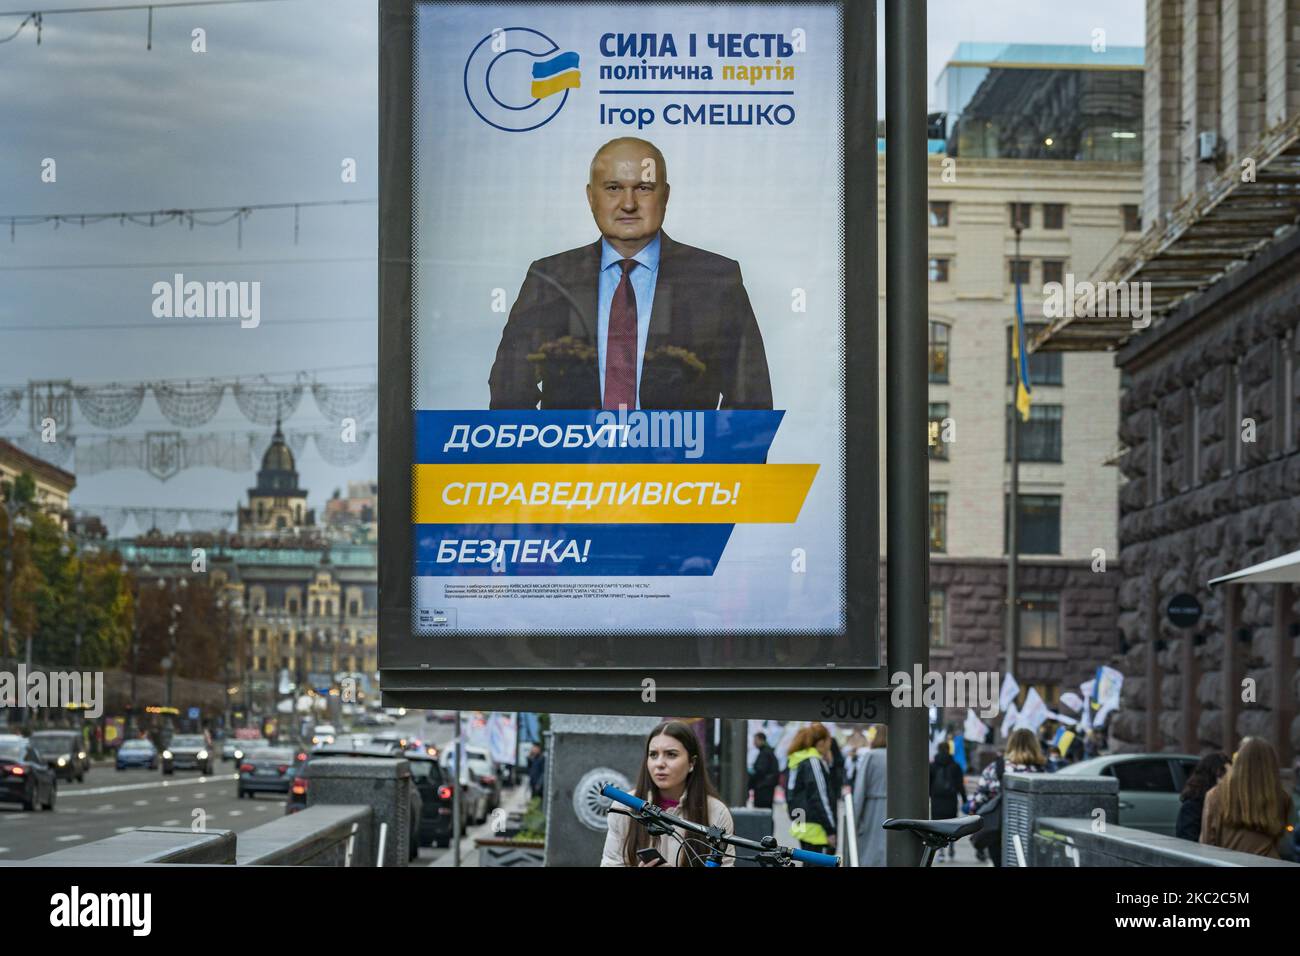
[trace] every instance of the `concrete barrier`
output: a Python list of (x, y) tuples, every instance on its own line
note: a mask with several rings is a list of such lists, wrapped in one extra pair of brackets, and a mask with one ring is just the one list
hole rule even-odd
[(1008, 771), (1002, 777), (1002, 866), (1007, 867), (1019, 866), (1021, 855), (1025, 857), (1025, 865), (1032, 866), (1033, 836), (1037, 828), (1037, 819), (1044, 817), (1078, 818), (1090, 822), (1098, 820), (1111, 825), (1118, 819), (1118, 780), (1112, 777), (1092, 777), (1043, 773), (1034, 774)]
[(233, 864), (236, 860), (236, 836), (233, 831), (213, 830), (196, 832), (184, 827), (142, 827), (104, 839), (71, 847), (25, 861), (13, 861), (10, 865), (116, 867), (156, 864)]
[(1191, 842), (1180, 838), (1127, 827), (1107, 825), (1103, 831), (1095, 831), (1091, 819), (1038, 817), (1033, 838), (1033, 866), (1138, 867), (1269, 867), (1300, 868), (1297, 864)]
[(379, 848), (381, 826), (387, 824), (382, 866), (408, 866), (410, 847), (414, 782), (408, 760), (387, 758), (321, 757), (309, 762), (302, 773), (307, 781), (307, 809), (322, 805), (369, 806), (372, 811), (370, 845)]
[(330, 805), (320, 804), (259, 826), (238, 835), (235, 863), (241, 865), (351, 867), (371, 867), (376, 864), (372, 807), (361, 805)]

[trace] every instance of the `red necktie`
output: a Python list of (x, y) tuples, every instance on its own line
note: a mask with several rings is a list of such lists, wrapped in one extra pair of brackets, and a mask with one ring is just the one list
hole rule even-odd
[(630, 272), (638, 263), (633, 259), (623, 259), (619, 262), (623, 273), (612, 299), (607, 333), (605, 382), (603, 406), (605, 410), (616, 410), (621, 406), (630, 409), (636, 409), (637, 357), (638, 336), (637, 331), (637, 308), (635, 294), (630, 281)]

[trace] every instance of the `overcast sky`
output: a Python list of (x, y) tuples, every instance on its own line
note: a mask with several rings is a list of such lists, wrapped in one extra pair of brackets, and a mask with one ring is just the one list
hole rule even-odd
[[(377, 197), (377, 4), (372, 0), (286, 0), (221, 7), (154, 9), (153, 50), (147, 50), (145, 11), (46, 15), (39, 47), (30, 27), (0, 47), (0, 309), (0, 386), (47, 378), (93, 383), (321, 370), (318, 377), (340, 382), (376, 380), (377, 225), (374, 205), (301, 210), (298, 245), (294, 245), (292, 211), (258, 211), (244, 222), (242, 248), (237, 248), (235, 223), (209, 228), (119, 226), (116, 221), (84, 226), (19, 226), (11, 244), (7, 219), (15, 214), (106, 212), (373, 198)], [(1144, 36), (1141, 0), (1094, 0), (1085, 7), (1054, 0), (934, 0), (929, 4), (928, 87), (962, 40), (1087, 44), (1100, 26), (1112, 45), (1141, 45)], [(230, 508), (243, 501), (253, 474), (195, 468), (162, 483), (140, 471), (116, 471), (80, 476), (73, 503)], [(262, 281), (261, 324), (256, 330), (153, 318), (151, 286), (177, 272), (189, 279)], [(345, 481), (376, 476), (374, 442), (358, 465), (341, 468), (325, 464), (310, 445), (299, 459), (302, 481), (317, 506)], [(230, 395), (205, 431), (250, 430)], [(137, 419), (122, 434), (171, 428), (149, 397)], [(327, 424), (308, 396), (285, 428), (314, 430)], [(0, 430), (8, 437), (26, 427), (26, 408)], [(206, 30), (207, 53), (191, 52), (191, 30)], [(340, 181), (343, 159), (356, 159), (357, 182)], [(57, 182), (41, 183), (42, 160), (56, 160)], [(0, 17), (0, 41), (16, 28), (21, 17)], [(77, 433), (101, 432), (79, 419)]]

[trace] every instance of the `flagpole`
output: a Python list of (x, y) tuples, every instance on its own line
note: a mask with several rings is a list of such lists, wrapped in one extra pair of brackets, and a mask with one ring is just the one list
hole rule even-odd
[[(1009, 433), (1010, 485), (1008, 500), (1008, 553), (1005, 640), (1006, 673), (1015, 676), (1020, 635), (1018, 592), (1018, 558), (1019, 544), (1018, 511), (1020, 450), (1019, 446), (1020, 414), (1017, 406), (1020, 384), (1020, 320), (1018, 315), (1013, 330), (1013, 375)], [(1017, 301), (1020, 297), (1021, 257), (1021, 237), (1023, 225), (1020, 219), (1020, 207), (1017, 203), (1015, 224), (1015, 278)]]

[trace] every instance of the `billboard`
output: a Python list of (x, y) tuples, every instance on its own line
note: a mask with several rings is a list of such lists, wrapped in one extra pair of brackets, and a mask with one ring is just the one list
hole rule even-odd
[(843, 3), (648, 3), (486, 4), (431, 1), (387, 3), (381, 54), (381, 363), (394, 380), (381, 390), (381, 476), (410, 522), (381, 528), (381, 668), (555, 669), (645, 667), (745, 670), (877, 666), (874, 182), (875, 143), (845, 121), (873, 93), (865, 46), (845, 21), (867, 15)]

